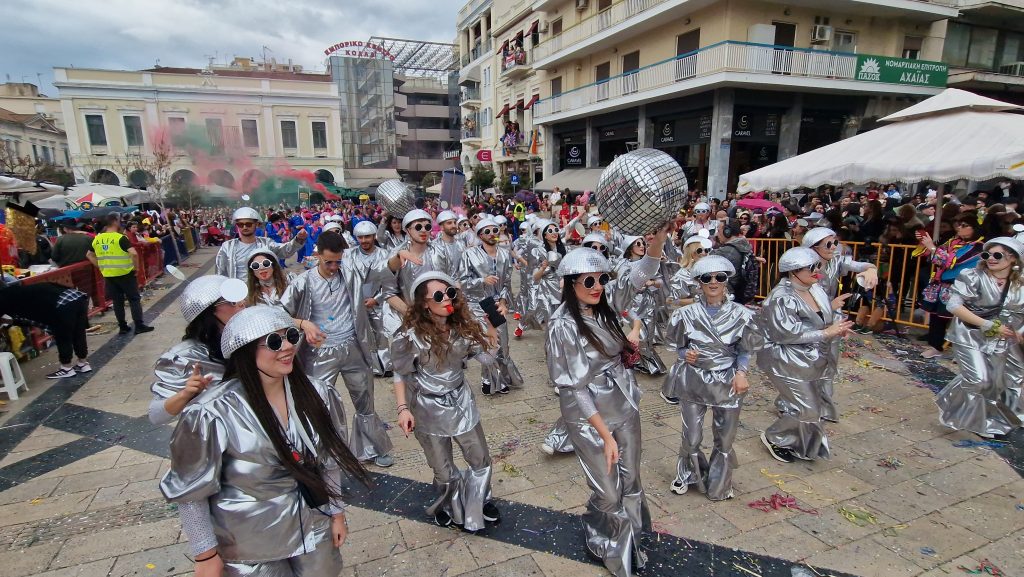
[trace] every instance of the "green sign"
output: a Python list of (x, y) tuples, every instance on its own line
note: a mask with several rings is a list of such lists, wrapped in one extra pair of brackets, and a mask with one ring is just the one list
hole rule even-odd
[(917, 86), (946, 87), (948, 76), (948, 65), (944, 63), (871, 55), (858, 55), (856, 65), (855, 80)]

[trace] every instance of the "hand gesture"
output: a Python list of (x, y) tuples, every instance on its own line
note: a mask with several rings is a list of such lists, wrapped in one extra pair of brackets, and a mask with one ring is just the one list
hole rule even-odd
[(694, 366), (699, 358), (699, 351), (695, 349), (689, 349), (686, 353), (684, 359), (686, 363)]
[(831, 301), (831, 310), (841, 310), (844, 305), (848, 299), (852, 296), (849, 292), (846, 294), (840, 295)]
[(303, 227), (298, 233), (295, 238), (296, 241), (303, 242), (307, 239), (308, 235), (307, 231)]
[(326, 338), (326, 333), (310, 321), (303, 321), (301, 324), (306, 340), (314, 347), (319, 346)]
[(877, 270), (872, 268), (858, 275), (864, 288), (869, 289), (874, 289), (877, 285), (878, 281)]
[(837, 324), (833, 324), (824, 330), (825, 336), (829, 339), (846, 336), (853, 325), (853, 321), (848, 320)]
[(406, 437), (415, 429), (415, 419), (410, 410), (408, 409), (403, 409), (398, 415), (398, 424), (400, 429), (402, 430)]
[(749, 389), (749, 384), (746, 373), (742, 371), (737, 371), (734, 376), (732, 383), (732, 393), (735, 395), (741, 395)]
[(499, 284), (500, 280), (497, 276), (493, 275), (487, 275), (483, 280), (486, 285), (491, 286), (495, 286)]
[(640, 343), (640, 329), (638, 328), (630, 331), (626, 336), (627, 340), (635, 347), (639, 347)]
[(401, 258), (403, 266), (407, 262), (411, 262), (420, 267), (423, 263), (422, 259), (414, 255), (408, 250), (403, 250), (399, 252), (399, 257)]
[(193, 372), (186, 382), (185, 387), (182, 392), (187, 398), (192, 399), (206, 389), (213, 380), (213, 375), (202, 375), (200, 371), (200, 365), (197, 363), (193, 365)]
[(603, 451), (607, 467), (607, 472), (610, 474), (614, 466), (618, 463), (620, 455), (618, 445), (614, 438), (609, 436), (604, 442)]
[(372, 308), (378, 306), (378, 301), (377, 303), (376, 299), (371, 297), (364, 300), (364, 306), (367, 308)]

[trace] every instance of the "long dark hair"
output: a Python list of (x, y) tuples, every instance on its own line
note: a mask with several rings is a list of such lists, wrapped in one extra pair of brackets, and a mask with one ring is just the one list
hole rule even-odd
[(545, 250), (552, 250), (549, 243), (545, 237), (547, 229), (550, 227), (555, 227), (555, 233), (558, 237), (555, 243), (555, 249), (559, 254), (564, 256), (567, 252), (566, 248), (558, 231), (557, 227), (553, 224), (549, 224), (541, 230), (541, 240), (544, 246)]
[[(305, 467), (293, 459), (291, 447), (283, 434), (280, 422), (265, 395), (256, 359), (256, 351), (260, 343), (257, 339), (234, 352), (228, 360), (224, 380), (237, 377), (243, 386), (247, 398), (260, 424), (271, 441), (282, 464), (296, 480), (308, 487), (319, 500), (341, 497), (338, 488), (328, 486), (319, 470)], [(336, 460), (343, 470), (367, 486), (371, 483), (368, 472), (351, 452), (333, 424), (325, 403), (306, 375), (296, 354), (292, 372), (288, 376), (294, 401), (294, 409), (299, 421), (298, 426), (303, 427), (312, 438), (314, 431), (327, 451), (327, 457)]]
[[(575, 282), (581, 275), (568, 275), (563, 278), (562, 301), (575, 322), (579, 331), (583, 335), (587, 342), (605, 356), (611, 356), (610, 352), (606, 350), (590, 327), (584, 320), (580, 307), (580, 303), (575, 294)], [(601, 295), (600, 300), (592, 308), (595, 318), (599, 319), (617, 341), (624, 347), (629, 343), (620, 325), (620, 318), (611, 307), (607, 299), (607, 289)]]
[(221, 336), (223, 325), (215, 314), (216, 304), (207, 307), (194, 319), (187, 326), (182, 340), (196, 340), (207, 347), (211, 359), (220, 362), (225, 362), (221, 349)]

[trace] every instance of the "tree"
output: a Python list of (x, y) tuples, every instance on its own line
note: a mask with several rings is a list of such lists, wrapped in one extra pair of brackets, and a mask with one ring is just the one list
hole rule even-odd
[(73, 174), (67, 169), (48, 162), (33, 160), (29, 155), (17, 157), (12, 146), (7, 141), (0, 141), (0, 173), (7, 173), (24, 180), (36, 182), (47, 182), (67, 187), (75, 184)]
[(420, 184), (424, 190), (436, 184), (441, 181), (441, 176), (436, 172), (427, 172), (423, 177)]
[(490, 168), (484, 165), (480, 165), (473, 168), (469, 183), (472, 189), (478, 192), (484, 189), (494, 186), (496, 176), (494, 171)]

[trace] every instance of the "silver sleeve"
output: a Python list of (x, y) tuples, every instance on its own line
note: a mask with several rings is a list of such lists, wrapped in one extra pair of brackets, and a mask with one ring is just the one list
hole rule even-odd
[(179, 517), (183, 531), (189, 539), (191, 554), (195, 556), (218, 546), (218, 542), (212, 525), (210, 508), (208, 500), (203, 499), (196, 501), (187, 501), (178, 504)]

